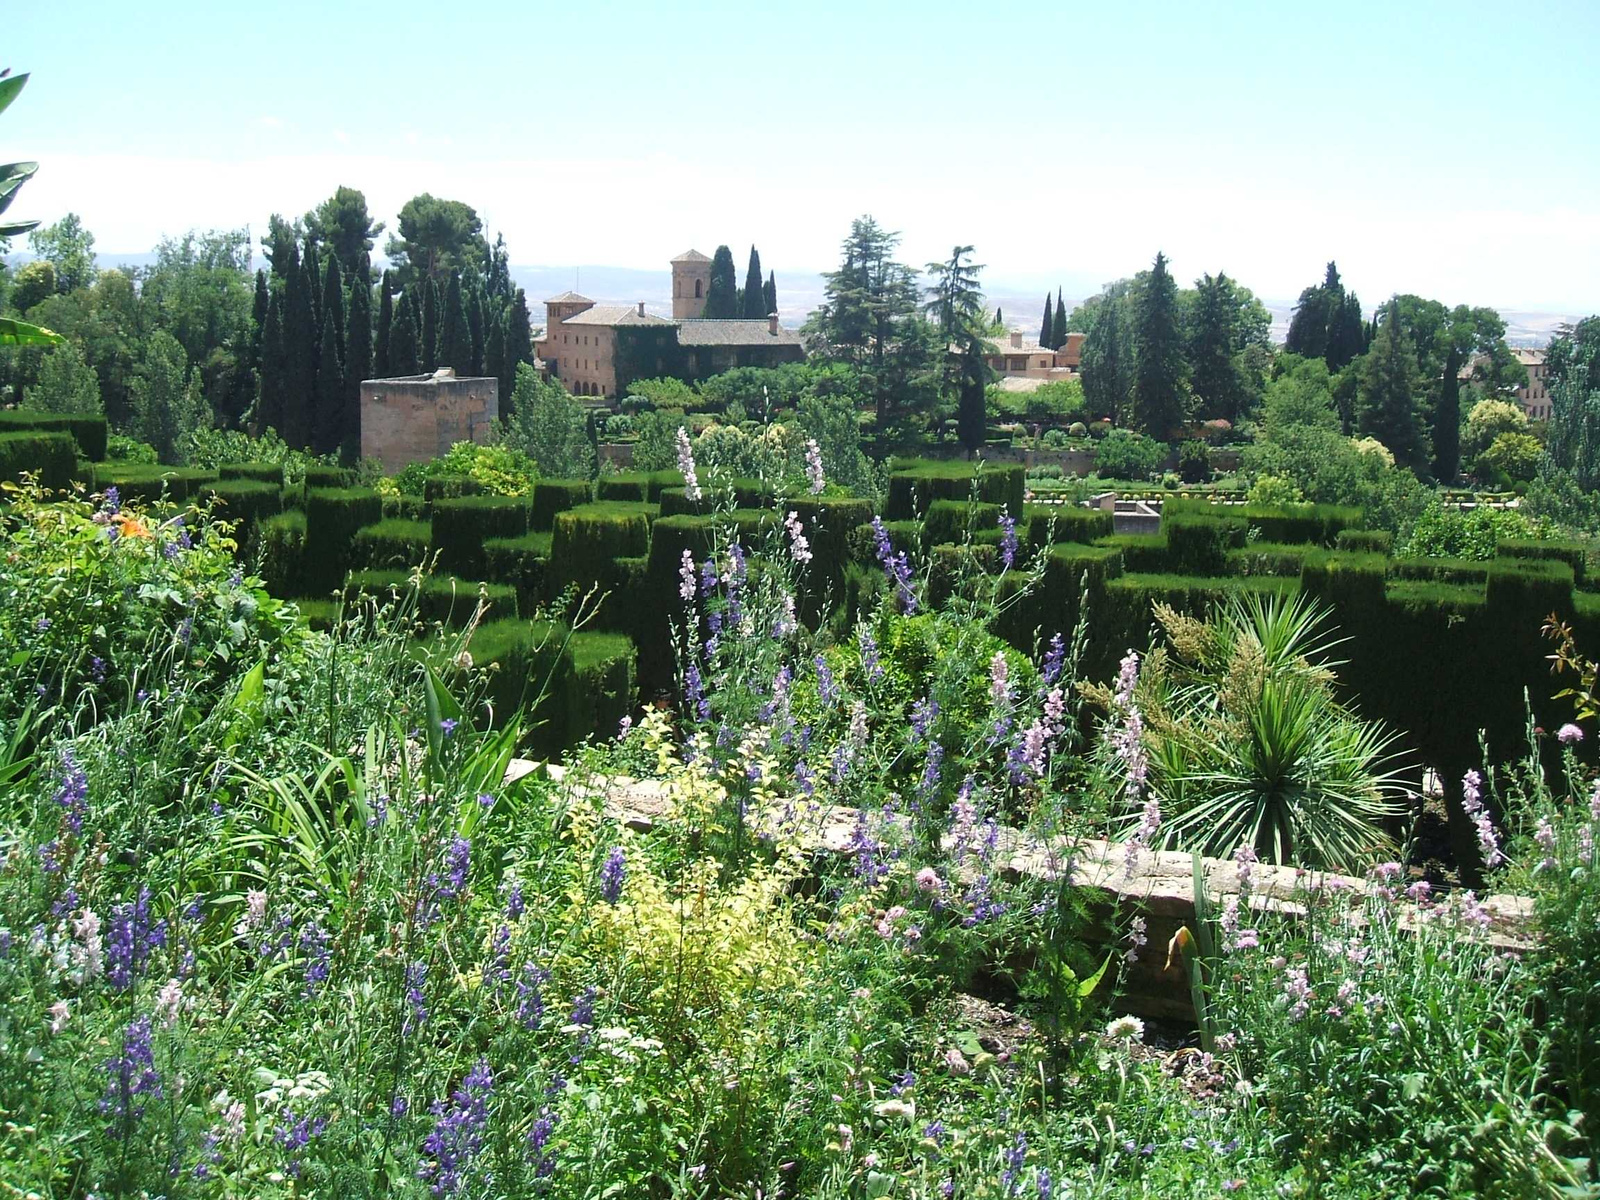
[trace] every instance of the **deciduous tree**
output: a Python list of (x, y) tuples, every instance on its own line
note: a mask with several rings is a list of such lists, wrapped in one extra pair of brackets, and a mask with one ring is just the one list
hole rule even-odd
[(38, 382), (26, 390), (24, 406), (31, 410), (63, 414), (98, 414), (103, 412), (98, 379), (76, 340), (68, 338), (45, 354), (40, 365)]
[(91, 286), (97, 274), (94, 248), (95, 236), (84, 228), (78, 214), (69, 213), (54, 224), (33, 230), (29, 235), (29, 246), (36, 258), (49, 262), (54, 268), (56, 290), (64, 294)]

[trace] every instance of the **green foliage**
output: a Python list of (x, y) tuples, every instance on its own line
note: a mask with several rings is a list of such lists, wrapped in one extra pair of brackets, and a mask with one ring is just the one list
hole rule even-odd
[(214, 471), (147, 464), (119, 462), (95, 463), (92, 468), (92, 485), (100, 493), (114, 486), (123, 497), (150, 503), (160, 500), (179, 502), (196, 497), (201, 489), (216, 481), (218, 477)]
[(1000, 505), (1017, 515), (1022, 514), (1025, 473), (1021, 464), (976, 464), (959, 461), (896, 460), (891, 465), (884, 517), (892, 522), (920, 517), (936, 499), (965, 500), (975, 498), (985, 503)]
[(1177, 302), (1177, 290), (1163, 254), (1158, 253), (1148, 279), (1136, 294), (1133, 333), (1136, 356), (1132, 388), (1133, 425), (1149, 437), (1165, 442), (1183, 423), (1187, 414), (1187, 364), (1184, 358)]
[(104, 417), (92, 415), (58, 414), (25, 411), (0, 411), (0, 433), (24, 431), (63, 432), (70, 434), (75, 442), (77, 453), (86, 460), (99, 461), (107, 457), (108, 431)]
[(283, 491), (281, 485), (272, 481), (235, 478), (204, 484), (197, 493), (202, 500), (209, 498), (216, 500), (211, 511), (214, 517), (234, 524), (234, 536), (241, 545), (253, 545), (256, 537), (256, 525), (279, 513), (283, 506)]
[(281, 463), (264, 461), (220, 463), (216, 469), (221, 480), (255, 480), (273, 483), (282, 486), (285, 481), (284, 469)]
[(1348, 528), (1339, 530), (1334, 541), (1339, 550), (1376, 553), (1386, 555), (1391, 551), (1393, 543), (1393, 534), (1384, 530), (1374, 530), (1354, 528)]
[(64, 489), (70, 485), (76, 469), (76, 443), (68, 433), (37, 430), (21, 430), (13, 432), (0, 432), (0, 482), (17, 482), (25, 472), (36, 474), (40, 485), (49, 489)]
[(505, 443), (526, 455), (543, 475), (564, 478), (590, 477), (594, 472), (594, 451), (587, 435), (586, 411), (583, 405), (560, 385), (540, 378), (530, 365), (521, 362), (516, 369), (516, 386), (511, 398), (511, 417)]
[(1136, 431), (1119, 428), (1112, 430), (1095, 445), (1095, 470), (1104, 478), (1123, 479), (1135, 481), (1148, 480), (1159, 470), (1169, 451), (1165, 444)]
[(1526, 483), (1537, 475), (1545, 449), (1535, 437), (1524, 433), (1500, 433), (1475, 461), (1474, 471), (1481, 476), (1504, 477), (1514, 483)]
[(352, 538), (351, 556), (353, 564), (369, 570), (410, 570), (423, 564), (430, 552), (432, 533), (430, 522), (400, 518), (388, 518), (360, 528)]
[(1209, 481), (1212, 475), (1211, 456), (1209, 448), (1204, 441), (1196, 439), (1187, 439), (1180, 443), (1178, 457), (1178, 468), (1180, 476), (1186, 483), (1199, 483)]
[(1170, 569), (1180, 573), (1196, 575), (1220, 575), (1226, 573), (1228, 552), (1245, 546), (1249, 522), (1241, 515), (1226, 515), (1201, 509), (1181, 509), (1170, 500), (1163, 514), (1162, 531), (1167, 540)]
[(148, 341), (139, 371), (131, 384), (131, 429), (136, 436), (154, 446), (162, 462), (185, 465), (187, 461), (186, 434), (210, 423), (210, 412), (194, 380), (188, 377), (188, 365), (182, 346), (168, 333), (158, 330)]
[(1496, 557), (1500, 541), (1530, 538), (1534, 532), (1530, 524), (1517, 510), (1480, 505), (1469, 510), (1446, 507), (1435, 499), (1421, 514), (1400, 546), (1400, 553), (1409, 557), (1434, 557), (1485, 560)]
[[(259, 464), (261, 473), (254, 473), (249, 477), (272, 478), (271, 470), (276, 470), (276, 477), (291, 486), (302, 483), (319, 468), (329, 469), (326, 462), (290, 446), (270, 430), (257, 438), (235, 430), (203, 429), (190, 434), (186, 459), (195, 467), (217, 470), (225, 479), (238, 464)], [(345, 478), (340, 476), (338, 483), (343, 485)]]
[(1340, 420), (1333, 379), (1322, 357), (1303, 358), (1286, 352), (1277, 362), (1273, 379), (1266, 386), (1261, 414), (1261, 429), (1268, 440), (1280, 440), (1291, 426), (1304, 426), (1331, 431), (1340, 429)]
[(426, 621), (441, 623), (450, 628), (464, 628), (482, 613), (487, 619), (501, 619), (518, 616), (518, 589), (509, 583), (475, 583), (450, 575), (423, 576), (418, 593), (418, 615)]
[(1527, 415), (1519, 404), (1491, 397), (1479, 401), (1471, 407), (1467, 415), (1461, 453), (1466, 460), (1471, 461), (1486, 450), (1502, 434), (1526, 434), (1529, 428)]
[(714, 252), (703, 316), (708, 319), (725, 319), (738, 318), (740, 314), (737, 280), (731, 250), (725, 245), (719, 245)]
[(532, 508), (526, 498), (482, 494), (436, 500), (433, 505), (430, 549), (438, 554), (444, 567), (466, 578), (477, 579), (484, 577), (484, 542), (491, 538), (515, 538), (529, 532)]
[(678, 410), (656, 410), (638, 413), (635, 419), (636, 439), (632, 464), (636, 470), (651, 473), (673, 469), (677, 462), (676, 436), (679, 429), (688, 427), (683, 412)]
[(1083, 508), (1075, 505), (1029, 505), (1024, 510), (1026, 530), (1019, 529), (1019, 536), (1030, 549), (1067, 542), (1090, 543), (1114, 534), (1114, 515), (1108, 510)]
[(488, 244), (482, 233), (481, 221), (473, 208), (459, 201), (449, 200), (422, 193), (408, 200), (400, 209), (396, 235), (389, 238), (385, 250), (397, 281), (406, 288), (418, 280), (435, 281), (446, 279), (463, 270), (478, 270), (488, 263), (490, 253)]
[[(575, 584), (581, 593), (598, 586), (603, 590), (613, 585), (615, 578), (613, 559), (644, 556), (650, 551), (650, 517), (647, 505), (610, 501), (585, 504), (555, 514), (549, 569), (554, 589)], [(613, 613), (626, 606), (625, 600), (614, 597), (606, 607)]]
[(73, 341), (67, 340), (46, 354), (41, 362), (37, 384), (25, 390), (25, 408), (40, 412), (63, 414), (97, 414), (103, 411), (98, 378), (86, 360), (80, 347)]
[(537, 531), (548, 531), (552, 529), (556, 515), (561, 511), (588, 503), (593, 499), (593, 486), (588, 480), (572, 479), (544, 479), (534, 487), (530, 521), (530, 528)]
[(346, 573), (354, 564), (352, 548), (356, 533), (363, 527), (374, 524), (382, 519), (382, 498), (376, 490), (368, 488), (326, 488), (310, 486), (306, 489), (304, 505), (306, 523), (304, 569), (306, 593), (313, 595), (330, 591), (342, 585)]
[(515, 538), (488, 538), (483, 545), (485, 574), (493, 580), (513, 586), (517, 592), (520, 612), (531, 614), (546, 595), (546, 584), (553, 534), (546, 532), (531, 532)]
[(1397, 302), (1391, 302), (1360, 373), (1358, 424), (1361, 433), (1374, 437), (1390, 450), (1398, 464), (1419, 472), (1426, 466), (1426, 455), (1418, 407), (1419, 386), (1413, 343), (1402, 326)]

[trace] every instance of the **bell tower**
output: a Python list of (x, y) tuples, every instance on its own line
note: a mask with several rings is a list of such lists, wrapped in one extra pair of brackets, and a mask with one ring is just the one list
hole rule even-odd
[(710, 280), (712, 259), (693, 249), (671, 259), (672, 283), (672, 314), (674, 319), (696, 319), (703, 316)]

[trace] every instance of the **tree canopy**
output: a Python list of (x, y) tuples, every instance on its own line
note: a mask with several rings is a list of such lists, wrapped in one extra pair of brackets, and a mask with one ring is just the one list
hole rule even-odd
[(483, 271), (489, 266), (490, 248), (482, 230), (482, 223), (475, 210), (461, 201), (437, 198), (426, 192), (409, 199), (398, 214), (398, 233), (389, 238), (386, 247), (392, 270), (401, 284), (407, 287), (420, 277), (438, 281), (464, 269)]

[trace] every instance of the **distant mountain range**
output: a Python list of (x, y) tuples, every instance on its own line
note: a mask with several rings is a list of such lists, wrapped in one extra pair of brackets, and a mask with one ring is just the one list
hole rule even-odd
[[(671, 316), (670, 272), (665, 264), (656, 269), (597, 266), (565, 267), (514, 264), (510, 269), (514, 282), (526, 291), (535, 324), (543, 323), (542, 300), (571, 288), (601, 304), (634, 304), (643, 299), (648, 312)], [(777, 270), (779, 316), (785, 325), (797, 328), (824, 301), (824, 277), (819, 273)], [(1041, 319), (1042, 288), (1023, 289), (1023, 285), (1000, 280), (990, 280), (988, 301), (1001, 309), (1007, 325), (1035, 335)], [(1574, 323), (1584, 315), (1503, 309), (1499, 311), (1507, 326), (1507, 341), (1514, 346), (1544, 346), (1564, 323)], [(97, 253), (97, 261), (102, 268), (123, 264), (149, 267), (157, 259), (154, 253)], [(1286, 335), (1294, 303), (1264, 302), (1273, 319), (1271, 329), (1273, 338), (1281, 342)], [(1097, 290), (1094, 285), (1080, 282), (1081, 294), (1065, 296), (1069, 309)], [(32, 256), (21, 250), (10, 257), (23, 262)], [(264, 269), (268, 263), (258, 255), (253, 265)]]

